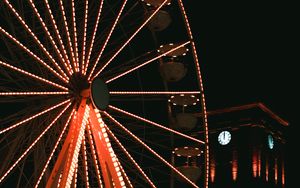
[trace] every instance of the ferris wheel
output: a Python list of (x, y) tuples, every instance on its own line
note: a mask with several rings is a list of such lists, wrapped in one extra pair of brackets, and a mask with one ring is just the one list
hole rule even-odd
[(5, 0), (0, 3), (0, 104), (0, 187), (172, 187), (188, 185), (192, 187), (208, 187), (209, 177), (209, 147), (207, 118), (203, 86), (196, 49), (186, 11), (182, 0), (99, 0), (95, 1), (87, 0), (43, 0), (37, 1), (31, 0), (13, 1)]

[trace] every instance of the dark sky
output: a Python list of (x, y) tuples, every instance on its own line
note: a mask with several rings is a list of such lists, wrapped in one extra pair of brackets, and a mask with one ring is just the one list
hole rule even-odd
[[(285, 3), (272, 1), (266, 2), (230, 2), (226, 1), (209, 3), (195, 0), (191, 1), (186, 1), (189, 13), (195, 40), (197, 41), (205, 87), (208, 109), (213, 109), (260, 101), (266, 104), (272, 110), (280, 116), (290, 122), (290, 129), (288, 135), (289, 159), (294, 159), (296, 163), (295, 148), (299, 148), (296, 138), (296, 130), (299, 122), (296, 108), (297, 109), (299, 101), (297, 93), (299, 89), (299, 74), (296, 66), (300, 63), (297, 53), (299, 54), (299, 40), (296, 40), (299, 33), (296, 29), (298, 22), (294, 9), (295, 5), (289, 5)], [(292, 164), (289, 169), (296, 168), (297, 165)], [(290, 181), (295, 180), (291, 172)]]
[(260, 101), (264, 103), (277, 114), (291, 123), (288, 138), (289, 145), (291, 149), (289, 155), (295, 150), (291, 147), (299, 148), (296, 144), (296, 131), (298, 124), (297, 108), (299, 101), (296, 91), (299, 89), (298, 69), (296, 67), (299, 62), (299, 57), (295, 57), (297, 52), (299, 55), (299, 40), (296, 40), (297, 33), (296, 26), (300, 24), (292, 7), (296, 7), (295, 5), (281, 4), (284, 2), (277, 3), (273, 1), (267, 2), (233, 2), (226, 1), (212, 2), (197, 0), (183, 0), (187, 10), (193, 31), (199, 54), (203, 76), (208, 109), (214, 109), (238, 105)]
[(295, 104), (294, 91), (296, 88), (295, 66), (297, 62), (293, 54), (296, 50), (292, 44), (294, 40), (292, 34), (295, 26), (291, 23), (293, 14), (287, 15), (287, 11), (282, 11), (284, 5), (274, 4), (251, 4), (219, 3), (203, 4), (194, 2), (188, 2), (191, 12), (191, 21), (193, 28), (195, 39), (197, 41), (203, 75), (204, 75), (208, 106), (212, 108), (250, 102), (261, 101), (265, 103), (285, 118), (290, 119), (289, 112)]

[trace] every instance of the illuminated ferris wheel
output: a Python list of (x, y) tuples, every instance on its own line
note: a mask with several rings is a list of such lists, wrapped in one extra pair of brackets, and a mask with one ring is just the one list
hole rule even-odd
[(31, 0), (15, 1), (4, 0), (0, 4), (0, 32), (1, 36), (0, 57), (0, 162), (0, 187), (161, 187), (181, 185), (189, 185), (193, 187), (208, 187), (209, 169), (208, 129), (204, 93), (197, 54), (188, 19), (182, 0), (175, 1), (167, 0), (99, 0), (95, 1), (83, 0), (45, 0), (35, 1)]

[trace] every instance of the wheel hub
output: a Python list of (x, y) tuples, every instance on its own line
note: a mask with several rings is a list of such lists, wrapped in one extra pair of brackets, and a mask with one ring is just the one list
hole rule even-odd
[(85, 91), (89, 89), (90, 85), (86, 77), (80, 73), (73, 73), (75, 74), (71, 75), (69, 82), (69, 86), (75, 100), (80, 101), (80, 100), (82, 97), (83, 90), (84, 91)]
[(82, 97), (86, 98), (90, 97), (92, 102), (96, 108), (97, 107), (100, 110), (104, 110), (108, 107), (109, 103), (110, 95), (109, 97), (109, 92), (108, 88), (106, 84), (102, 79), (98, 77), (94, 79), (91, 83), (89, 83), (86, 77), (80, 73), (74, 73), (70, 78), (69, 85), (73, 95), (74, 99), (79, 102), (81, 101)]

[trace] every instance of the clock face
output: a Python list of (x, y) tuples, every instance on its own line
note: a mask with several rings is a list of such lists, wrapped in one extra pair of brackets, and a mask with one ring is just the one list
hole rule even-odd
[(274, 147), (274, 140), (272, 136), (273, 135), (268, 135), (268, 147), (271, 149), (275, 148)]
[(218, 142), (222, 145), (226, 145), (230, 142), (231, 138), (231, 135), (229, 131), (223, 131), (219, 134), (218, 138)]

